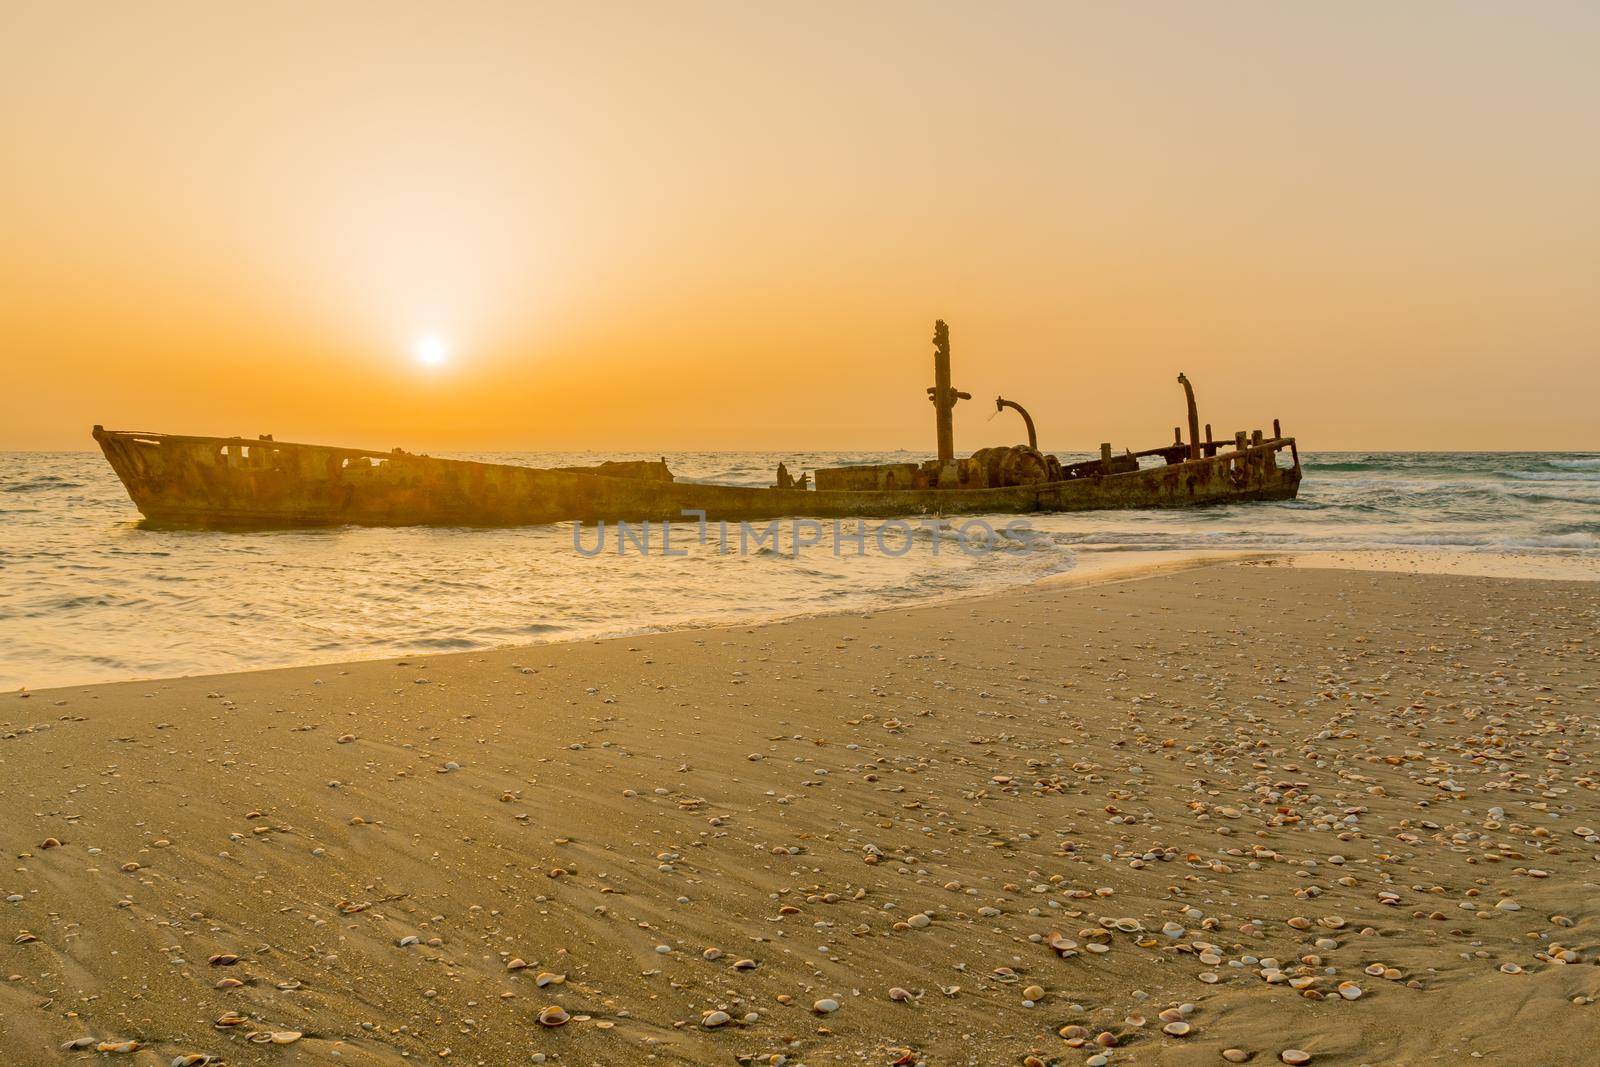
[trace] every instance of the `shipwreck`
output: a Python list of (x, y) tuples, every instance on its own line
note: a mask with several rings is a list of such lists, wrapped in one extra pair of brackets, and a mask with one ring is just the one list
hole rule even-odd
[(678, 520), (687, 512), (702, 512), (711, 520), (752, 520), (796, 516), (823, 518), (993, 514), (1113, 509), (1170, 508), (1294, 498), (1303, 474), (1295, 441), (1273, 421), (1270, 437), (1258, 429), (1216, 441), (1207, 423), (1203, 438), (1192, 384), (1179, 373), (1187, 408), (1187, 436), (1175, 426), (1172, 443), (1133, 452), (1101, 444), (1098, 457), (1067, 463), (1040, 451), (1033, 417), (1017, 402), (997, 397), (996, 411), (1015, 410), (1024, 422), (1027, 444), (986, 448), (960, 459), (955, 455), (953, 413), (958, 402), (972, 398), (952, 385), (949, 328), (940, 320), (933, 336), (935, 383), (927, 390), (935, 415), (937, 456), (925, 461), (825, 468), (794, 478), (782, 463), (770, 488), (677, 481), (665, 461), (607, 461), (594, 466), (548, 468), (437, 458), (396, 449), (387, 452), (275, 441), (269, 434), (252, 439), (115, 431), (96, 425), (92, 434), (147, 523), (160, 526), (233, 529), (361, 525), (513, 526), (562, 522)]

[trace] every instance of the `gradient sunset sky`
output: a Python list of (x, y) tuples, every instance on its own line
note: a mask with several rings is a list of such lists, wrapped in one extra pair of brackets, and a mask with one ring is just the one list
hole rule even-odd
[(958, 451), (1019, 439), (1015, 416), (988, 421), (998, 392), (1031, 408), (1047, 448), (1151, 447), (1182, 421), (1181, 369), (1219, 435), (1282, 421), (1306, 448), (1600, 449), (1600, 3), (735, 4), (0, 3), (0, 367), (5, 373), (0, 449), (91, 449), (90, 426), (417, 449), (933, 448), (930, 336), (936, 317), (951, 323), (956, 385), (977, 397), (955, 413)]

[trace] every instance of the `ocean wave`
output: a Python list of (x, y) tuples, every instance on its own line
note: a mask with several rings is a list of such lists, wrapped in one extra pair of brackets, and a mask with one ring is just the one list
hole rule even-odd
[(1584, 493), (1581, 486), (1575, 486), (1573, 492), (1555, 492), (1552, 487), (1543, 491), (1507, 489), (1505, 493), (1507, 498), (1535, 504), (1574, 505), (1589, 507), (1600, 507), (1600, 493)]
[(4, 485), (0, 490), (9, 493), (18, 493), (76, 489), (84, 487), (84, 483), (67, 480), (58, 476), (44, 475), (22, 481)]
[(1591, 473), (1587, 470), (1567, 470), (1534, 471), (1518, 471), (1510, 470), (1499, 472), (1504, 477), (1520, 481), (1539, 482), (1569, 482), (1600, 483), (1600, 469)]
[[(1145, 552), (1436, 550), (1466, 554), (1506, 552), (1600, 562), (1600, 454), (1302, 453), (1307, 470), (1298, 500), (1189, 509), (981, 516), (1012, 551), (961, 553), (958, 516), (939, 527), (912, 517), (910, 552), (891, 558), (877, 551), (874, 522), (867, 522), (867, 555), (832, 556), (832, 523), (824, 523), (823, 543), (794, 559), (792, 527), (783, 522), (779, 546), (751, 544), (762, 557), (747, 561), (692, 544), (689, 559), (617, 557), (613, 537), (599, 559), (576, 557), (570, 524), (509, 530), (373, 529), (229, 533), (141, 530), (126, 492), (97, 452), (52, 456), (0, 454), (0, 566), (7, 579), (0, 588), (0, 680), (27, 684), (233, 670), (312, 660), (624, 633), (819, 611), (863, 610), (1012, 586), (1101, 559), (1137, 559)], [(767, 484), (780, 457), (796, 472), (854, 462), (905, 461), (908, 453), (669, 453), (679, 478)], [(560, 466), (623, 455), (504, 453), (485, 458), (531, 466)], [(891, 528), (884, 539), (897, 549), (905, 537)], [(85, 661), (85, 647), (106, 653), (102, 661)]]
[(1539, 549), (1592, 550), (1600, 550), (1600, 533), (1583, 531), (1574, 532), (1506, 538), (1496, 543), (1505, 547), (1519, 549), (1535, 548)]

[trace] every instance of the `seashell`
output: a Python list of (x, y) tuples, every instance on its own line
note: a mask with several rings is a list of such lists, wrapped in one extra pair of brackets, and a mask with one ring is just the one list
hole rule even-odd
[(1190, 1024), (1181, 1020), (1168, 1023), (1163, 1026), (1163, 1032), (1169, 1036), (1178, 1037), (1186, 1036), (1190, 1033), (1192, 1028)]
[(174, 1057), (170, 1062), (170, 1067), (202, 1067), (217, 1062), (214, 1057), (208, 1054), (190, 1053)]
[(837, 1000), (830, 998), (823, 998), (814, 1002), (812, 1010), (818, 1014), (830, 1014), (839, 1010), (840, 1005)]
[(131, 1054), (142, 1047), (141, 1043), (136, 1040), (131, 1039), (116, 1041), (102, 1041), (95, 1046), (97, 1051), (108, 1054)]
[(1285, 1049), (1280, 1054), (1280, 1059), (1283, 1063), (1288, 1064), (1292, 1067), (1299, 1067), (1310, 1062), (1312, 1058), (1311, 1053), (1298, 1049)]
[(61, 1051), (72, 1051), (87, 1048), (96, 1044), (96, 1040), (91, 1037), (81, 1037), (67, 1041), (59, 1046)]
[(239, 979), (230, 977), (221, 979), (214, 984), (214, 988), (219, 989), (229, 989), (242, 987), (245, 983)]
[(1286, 920), (1288, 926), (1296, 929), (1303, 930), (1310, 928), (1313, 925), (1311, 920), (1302, 916), (1296, 916)]
[(1036, 985), (1030, 985), (1023, 990), (1023, 1000), (1031, 1002), (1037, 1002), (1045, 996), (1045, 991), (1043, 987)]
[(928, 927), (932, 922), (931, 917), (924, 913), (910, 915), (906, 921), (908, 925), (914, 928), (920, 929)]
[(722, 950), (714, 947), (709, 947), (702, 952), (702, 958), (708, 961), (714, 961), (720, 958), (723, 954)]
[(210, 956), (207, 962), (213, 966), (231, 966), (237, 963), (240, 957), (238, 955), (229, 953), (223, 953)]
[(543, 988), (552, 985), (564, 984), (566, 978), (566, 974), (558, 974), (546, 971), (542, 971), (536, 977), (535, 982), (538, 987)]
[(901, 987), (892, 987), (888, 992), (889, 999), (898, 1002), (911, 1002), (913, 998), (912, 994), (907, 990)]
[(243, 1024), (247, 1021), (246, 1017), (236, 1011), (230, 1010), (219, 1016), (214, 1025), (218, 1027), (231, 1027)]
[(54, 837), (48, 837), (37, 846), (42, 850), (45, 850), (62, 847), (62, 842)]
[(303, 987), (303, 984), (297, 980), (290, 979), (276, 983), (275, 988), (281, 991), (290, 991), (297, 990)]
[(734, 969), (743, 970), (751, 970), (756, 969), (759, 965), (756, 960), (745, 958), (736, 961), (733, 965)]
[(420, 938), (415, 935), (409, 935), (398, 940), (397, 947), (408, 947), (416, 945), (420, 943)]
[(1245, 1063), (1249, 1058), (1249, 1053), (1245, 1050), (1237, 1048), (1229, 1048), (1222, 1051), (1221, 1055), (1224, 1060), (1231, 1063)]
[(559, 1006), (554, 1005), (543, 1008), (538, 1014), (537, 1021), (545, 1027), (558, 1027), (567, 1023), (570, 1018), (569, 1013)]
[(1088, 1042), (1090, 1035), (1089, 1029), (1080, 1025), (1065, 1025), (1058, 1030), (1058, 1035), (1063, 1038), (1070, 1047), (1080, 1047)]
[(516, 971), (525, 969), (529, 966), (525, 961), (520, 958), (514, 958), (507, 962), (506, 967), (506, 971)]
[(39, 940), (36, 936), (27, 931), (21, 931), (14, 939), (14, 944), (19, 945), (35, 942)]
[(731, 1021), (731, 1017), (726, 1011), (716, 1010), (705, 1014), (701, 1021), (701, 1026), (708, 1029), (713, 1029), (725, 1025)]

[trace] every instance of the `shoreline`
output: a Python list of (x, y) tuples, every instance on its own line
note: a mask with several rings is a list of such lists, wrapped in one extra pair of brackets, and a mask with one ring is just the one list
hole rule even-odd
[[(1594, 780), (1600, 729), (1589, 712), (1600, 678), (1592, 646), (1600, 587), (1582, 583), (1243, 565), (1194, 567), (1137, 581), (1027, 588), (961, 602), (626, 637), (45, 691), (8, 703), (0, 743), (0, 839), (18, 860), (0, 884), (17, 939), (0, 939), (9, 1062), (59, 1063), (64, 1040), (140, 1040), (158, 1063), (193, 1052), (240, 1063), (433, 1061), (701, 1064), (775, 1055), (806, 1066), (893, 1061), (901, 1048), (927, 1064), (1082, 1063), (1073, 1027), (1111, 1035), (1114, 1063), (1209, 1064), (1231, 1046), (1273, 1063), (1282, 1047), (1309, 1050), (1321, 1065), (1454, 1062), (1473, 1051), (1564, 1063), (1592, 1029), (1600, 968), (1553, 962), (1552, 952), (1593, 964), (1600, 851)], [(303, 1034), (289, 1050), (246, 1042), (246, 1030)], [(1191, 1004), (1181, 1037), (1159, 1015)], [(547, 1029), (534, 1016), (552, 1004), (570, 1021)]]
[(1004, 597), (1028, 589), (1066, 588), (1144, 580), (1194, 569), (1232, 565), (1370, 571), (1391, 574), (1429, 574), (1486, 577), (1517, 580), (1600, 582), (1600, 569), (1589, 561), (1527, 553), (1474, 553), (1440, 549), (1323, 551), (1201, 550), (1199, 549), (1091, 553), (1092, 567), (1074, 566), (1026, 582), (947, 591), (918, 601), (863, 608), (859, 606), (737, 619), (691, 620), (673, 624), (555, 635), (547, 640), (518, 642), (447, 651), (431, 650), (331, 659), (310, 658), (289, 662), (191, 674), (157, 675), (16, 687), (0, 695), (40, 694), (103, 685), (230, 676), (296, 668), (336, 667), (395, 659), (494, 652), (662, 634), (769, 625), (808, 619), (857, 616)]

